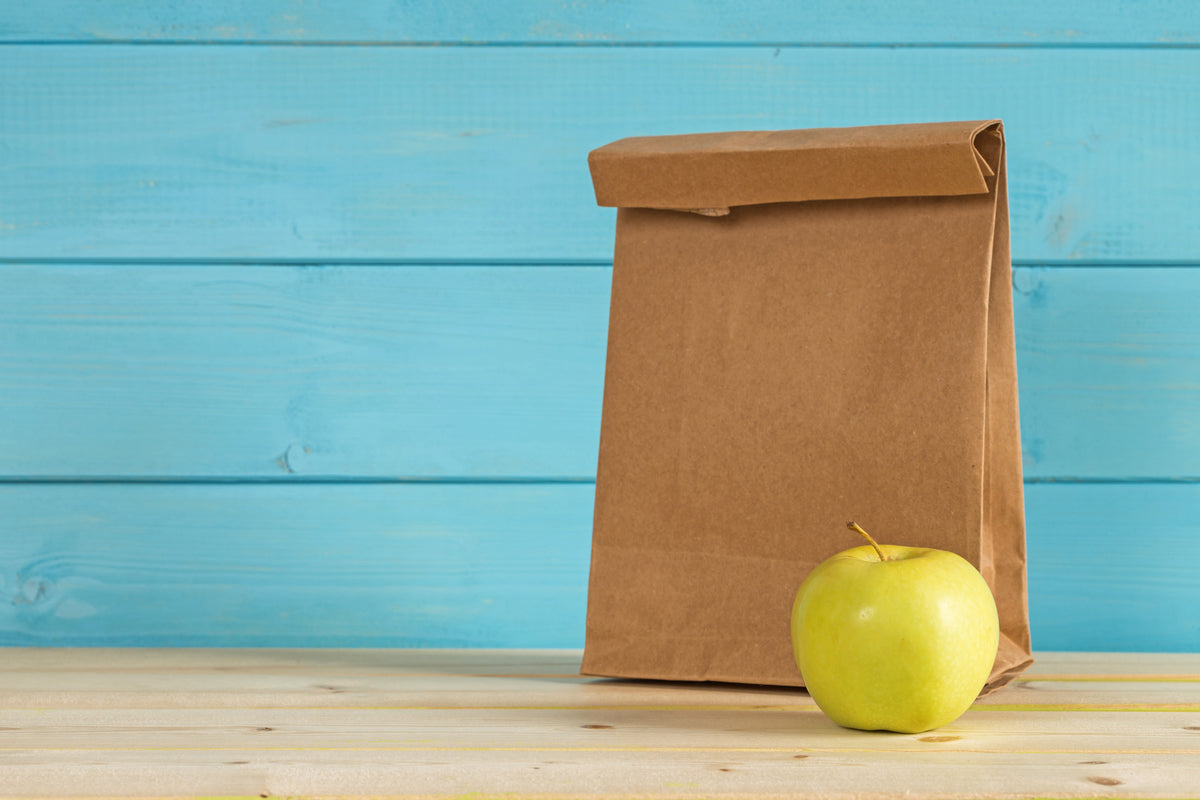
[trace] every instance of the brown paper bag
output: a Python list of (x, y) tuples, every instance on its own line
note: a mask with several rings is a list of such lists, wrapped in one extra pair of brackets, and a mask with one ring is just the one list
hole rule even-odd
[(618, 208), (583, 674), (607, 676), (801, 685), (790, 644), (789, 616), (795, 592), (810, 569), (832, 554), (861, 543), (844, 525), (854, 518), (883, 542), (953, 550), (978, 567), (992, 588), (1000, 613), (1001, 643), (988, 689), (1004, 684), (1031, 663), (1025, 571), (1024, 527), (1003, 132), (999, 121), (648, 137), (619, 140), (589, 154), (598, 204)]

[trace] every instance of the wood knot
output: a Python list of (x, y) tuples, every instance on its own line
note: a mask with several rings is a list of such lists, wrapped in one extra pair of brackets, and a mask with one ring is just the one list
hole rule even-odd
[(1096, 776), (1090, 776), (1086, 778), (1088, 781), (1099, 785), (1108, 786), (1115, 786), (1120, 785), (1124, 782), (1115, 778)]
[(315, 688), (332, 693), (343, 693), (348, 690), (344, 687), (327, 684), (316, 684)]

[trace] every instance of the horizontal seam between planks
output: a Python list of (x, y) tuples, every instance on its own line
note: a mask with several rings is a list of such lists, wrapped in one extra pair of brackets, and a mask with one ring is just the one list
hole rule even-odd
[(274, 485), (297, 484), (395, 485), (441, 484), (446, 485), (593, 485), (596, 478), (589, 476), (542, 477), (532, 476), (488, 476), (376, 477), (296, 476), (292, 477), (256, 476), (170, 477), (138, 476), (118, 477), (96, 476), (62, 476), (28, 477), (0, 476), (0, 485), (9, 484), (81, 485), (88, 484), (121, 485), (202, 485), (255, 484)]
[[(158, 795), (146, 796), (108, 795), (88, 795), (88, 800), (261, 800), (262, 794), (250, 795)], [(472, 792), (466, 796), (470, 800), (566, 800), (579, 800), (581, 794), (533, 793), (504, 793)], [(336, 795), (337, 800), (425, 800), (445, 800), (453, 795), (410, 794), (406, 793), (401, 795), (348, 795), (340, 794)], [(785, 794), (773, 791), (766, 793), (757, 792), (752, 795), (737, 795), (738, 797), (794, 800), (798, 798), (829, 797), (828, 793), (818, 792), (789, 792)], [(607, 793), (589, 793), (586, 797), (596, 800), (626, 800), (644, 795), (630, 795), (624, 792), (615, 794)], [(1121, 800), (1200, 800), (1200, 797), (1181, 797), (1169, 798), (1132, 795), (1120, 795)], [(706, 795), (687, 794), (656, 794), (652, 796), (661, 800), (692, 800)], [(331, 795), (288, 794), (288, 800), (330, 800)], [(1063, 800), (1064, 796), (1053, 797), (1021, 795), (1022, 800)], [(13, 796), (4, 800), (45, 800), (45, 796)]]
[(119, 266), (142, 267), (210, 266), (351, 267), (528, 267), (532, 268), (583, 267), (612, 268), (612, 259), (488, 258), (437, 259), (333, 258), (324, 259), (302, 258), (194, 258), (118, 257), (84, 258), (65, 257), (59, 258), (37, 258), (1, 257), (0, 266)]
[(911, 752), (949, 754), (1032, 754), (1183, 755), (1200, 755), (1200, 749), (1119, 749), (1113, 748), (1029, 749), (934, 748), (929, 747), (843, 748), (795, 746), (785, 747), (661, 746), (488, 746), (365, 746), (361, 747), (317, 746), (259, 746), (249, 747), (227, 746), (195, 747), (50, 747), (0, 748), (0, 752), (293, 752), (599, 752), (716, 752), (739, 753), (906, 753)]
[[(1200, 682), (1200, 675), (1180, 674), (1061, 674), (1047, 675), (1027, 673), (1013, 679), (1013, 683), (1051, 682)], [(469, 673), (455, 672), (453, 678), (492, 679), (535, 679), (552, 680), (564, 683), (589, 683), (607, 679), (575, 673)], [(347, 674), (346, 678), (392, 678), (401, 679), (424, 678), (447, 678), (446, 672), (374, 672)], [(213, 669), (208, 667), (196, 667), (183, 670), (156, 667), (138, 668), (116, 668), (121, 675), (141, 673), (146, 674), (209, 674)], [(299, 666), (288, 668), (275, 667), (267, 668), (250, 667), (243, 669), (239, 668), (240, 674), (266, 675), (281, 674), (289, 676), (307, 673), (308, 667)], [(0, 667), (0, 675), (30, 673), (30, 667)], [(37, 674), (45, 674), (51, 672), (79, 672), (76, 668), (53, 669), (38, 669)], [(94, 675), (98, 670), (88, 669)], [(798, 692), (802, 687), (794, 687)]]
[[(784, 704), (613, 704), (510, 706), (494, 705), (337, 706), (348, 710), (433, 711), (559, 711), (576, 710), (599, 711), (696, 711), (700, 712), (721, 711), (819, 712), (815, 700), (806, 703)], [(980, 704), (971, 705), (969, 711), (1015, 711), (1144, 712), (1189, 712), (1200, 711), (1200, 703), (1150, 704), (1146, 703), (1012, 704)], [(336, 708), (329, 706), (287, 707), (288, 708), (315, 710)]]
[(1063, 674), (1043, 675), (1027, 673), (1015, 679), (1016, 682), (1060, 681), (1065, 682), (1200, 682), (1200, 675), (1184, 674)]
[[(1013, 683), (1051, 682), (1200, 682), (1200, 675), (1182, 674), (1059, 674), (1053, 675), (1027, 674), (1014, 679)], [(565, 683), (589, 683), (607, 679), (575, 673), (471, 673), (454, 672), (454, 678), (492, 679), (535, 679), (552, 680)], [(347, 674), (346, 678), (392, 678), (401, 679), (424, 678), (447, 678), (446, 672), (378, 672)], [(198, 667), (181, 670), (155, 667), (141, 668), (116, 668), (121, 675), (142, 673), (160, 675), (164, 673), (197, 675), (213, 672), (211, 667)], [(263, 676), (277, 674), (291, 676), (306, 674), (308, 667), (299, 666), (290, 668), (239, 668), (239, 673)], [(0, 675), (30, 673), (30, 667), (0, 667)], [(37, 674), (42, 675), (52, 672), (79, 672), (76, 668), (55, 669), (38, 669)], [(88, 669), (94, 675), (98, 670)], [(802, 687), (794, 687), (798, 692)]]
[[(1200, 675), (1184, 674), (1092, 674), (1026, 674), (1013, 679), (1013, 683), (1048, 682), (1200, 682)], [(607, 680), (577, 673), (469, 673), (455, 672), (453, 678), (494, 679), (543, 679), (569, 683), (591, 683), (598, 680)], [(197, 667), (180, 670), (157, 667), (136, 668), (132, 667), (98, 671), (116, 671), (123, 675), (140, 673), (147, 674), (206, 674), (212, 672), (211, 667)], [(447, 678), (446, 672), (373, 672), (348, 674), (346, 678)], [(308, 667), (298, 666), (289, 668), (274, 667), (268, 668), (253, 667), (239, 668), (241, 674), (267, 675), (278, 674), (292, 676), (305, 673)], [(27, 667), (0, 667), (0, 674), (23, 674), (32, 671)], [(45, 674), (49, 672), (79, 672), (76, 668), (38, 669), (37, 674)], [(94, 675), (98, 670), (88, 669)]]
[[(88, 795), (88, 800), (261, 800), (262, 794), (250, 795), (158, 795), (133, 797), (121, 795)], [(512, 793), (496, 794), (485, 792), (472, 792), (466, 796), (470, 800), (561, 800), (579, 800), (581, 794), (529, 793), (522, 792), (518, 796)], [(339, 800), (442, 800), (455, 795), (405, 794), (399, 795), (349, 795), (339, 794), (335, 796)], [(827, 792), (809, 792), (795, 791), (784, 794), (772, 791), (767, 793), (756, 792), (752, 795), (739, 794), (738, 797), (757, 798), (764, 800), (795, 800), (799, 798), (824, 798), (830, 796)], [(630, 795), (624, 792), (615, 794), (607, 793), (587, 793), (592, 800), (627, 800), (631, 797), (643, 797), (647, 795)], [(652, 796), (661, 800), (690, 800), (708, 796), (692, 793), (677, 794), (656, 794)], [(1186, 797), (1166, 798), (1121, 794), (1121, 800), (1200, 800), (1200, 797)], [(330, 800), (331, 795), (288, 794), (288, 800)], [(1054, 797), (1021, 795), (1022, 800), (1063, 800), (1066, 795)], [(45, 800), (46, 795), (5, 797), (5, 800)], [(946, 795), (934, 795), (940, 798)], [(882, 796), (874, 794), (870, 797)]]
[[(321, 258), (299, 257), (294, 258), (248, 257), (187, 257), (173, 258), (140, 256), (122, 257), (20, 257), (0, 256), (0, 265), (25, 266), (203, 266), (368, 267), (612, 267), (612, 258), (551, 258), (535, 257), (407, 258), (335, 257)], [(1084, 260), (1014, 259), (1011, 264), (1015, 268), (1072, 269), (1167, 268), (1200, 268), (1200, 260), (1167, 258), (1163, 259), (1102, 259)]]
[[(27, 476), (0, 476), (0, 485), (81, 485), (92, 484), (115, 485), (226, 485), (234, 484), (253, 485), (319, 484), (404, 485), (429, 484), (458, 485), (594, 485), (596, 480), (595, 476), (408, 476), (399, 477), (379, 476), (253, 476), (67, 476), (63, 475)], [(1024, 477), (1024, 485), (1200, 485), (1200, 477), (1144, 477), (1110, 478)]]
[(1145, 712), (1149, 713), (1170, 712), (1200, 712), (1200, 704), (1195, 703), (1155, 704), (1133, 703), (1126, 704), (1080, 703), (1078, 704), (981, 704), (971, 706), (970, 711), (1025, 711), (1038, 712), (1049, 711), (1064, 712)]
[[(785, 705), (753, 704), (749, 705), (729, 704), (662, 705), (614, 704), (510, 706), (499, 705), (281, 705), (277, 703), (260, 705), (241, 701), (235, 705), (219, 706), (209, 704), (190, 706), (171, 706), (170, 711), (192, 711), (230, 709), (301, 711), (378, 711), (383, 712), (412, 711), (441, 711), (452, 712), (475, 711), (519, 712), (532, 711), (607, 711), (618, 712), (641, 711), (681, 712), (756, 711), (779, 713), (821, 713), (815, 702)], [(1192, 703), (1166, 704), (975, 704), (968, 711), (982, 711), (1075, 712), (1087, 714), (1101, 712), (1126, 713), (1187, 713), (1200, 712), (1200, 704)], [(0, 707), (2, 711), (49, 712), (83, 710), (92, 711), (111, 710), (106, 706), (65, 708), (58, 706), (42, 706), (34, 707), (10, 706)]]
[(444, 48), (453, 47), (478, 48), (590, 48), (787, 49), (879, 49), (902, 50), (933, 49), (977, 50), (995, 49), (1000, 50), (1200, 50), (1200, 42), (1025, 42), (1021, 41), (925, 42), (799, 42), (769, 41), (740, 42), (718, 41), (675, 41), (663, 40), (629, 41), (580, 40), (562, 41), (524, 40), (423, 40), (401, 41), (380, 40), (190, 39), (155, 38), (148, 39), (109, 38), (84, 40), (18, 39), (0, 41), (0, 46), (116, 46), (229, 47), (311, 47)]
[(1098, 259), (1092, 260), (1014, 259), (1011, 264), (1015, 268), (1079, 269), (1134, 268), (1200, 268), (1200, 261), (1192, 259), (1176, 259), (1166, 258), (1157, 260), (1151, 259)]
[(1109, 485), (1142, 484), (1166, 485), (1183, 484), (1195, 484), (1200, 483), (1200, 477), (1190, 476), (1154, 477), (1086, 477), (1037, 476), (1031, 477), (1026, 476), (1023, 480), (1026, 485), (1037, 484), (1104, 484)]

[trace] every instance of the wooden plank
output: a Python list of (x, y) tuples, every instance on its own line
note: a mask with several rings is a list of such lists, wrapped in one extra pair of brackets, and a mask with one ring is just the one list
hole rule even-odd
[(1196, 611), (1200, 608), (1200, 585), (1195, 581), (1192, 566), (1200, 556), (1200, 525), (1194, 512), (1200, 502), (1200, 484), (1173, 485), (1040, 484), (1026, 487), (1031, 624), (1034, 647), (1067, 650), (1149, 650), (1200, 651), (1200, 628)]
[(1013, 273), (1024, 469), (1029, 478), (1131, 479), (1145, 476), (1176, 479), (1200, 477), (1200, 387), (1200, 325), (1196, 313), (1196, 299), (1200, 294), (1200, 269), (1065, 269), (1023, 268)]
[[(409, 677), (427, 675), (479, 678), (578, 677), (582, 653), (579, 648), (402, 648), (179, 648), (95, 647), (79, 648), (6, 647), (0, 660), (0, 672), (6, 685), (17, 674), (41, 675), (54, 682), (53, 673), (74, 672), (77, 676), (61, 680), (73, 690), (84, 688), (76, 681), (82, 670), (97, 679), (127, 682), (132, 674), (154, 673), (175, 676), (184, 681), (203, 675), (264, 675), (279, 679), (300, 673), (307, 674), (317, 672), (356, 677), (390, 675)], [(1108, 654), (1104, 663), (1121, 659), (1122, 669), (1131, 670), (1140, 665), (1170, 663), (1177, 671), (1200, 670), (1200, 658), (1182, 654), (1157, 654), (1152, 661), (1142, 654)], [(1056, 674), (1058, 660), (1069, 659), (1070, 670), (1078, 671), (1094, 665), (1095, 660), (1084, 657), (1088, 654), (1042, 653), (1037, 661), (1046, 675)]]
[(173, 751), (154, 753), (87, 752), (72, 757), (38, 753), (34, 764), (7, 757), (1, 797), (51, 798), (210, 797), (258, 799), (263, 796), (342, 798), (439, 798), (567, 800), (613, 798), (736, 798), (743, 800), (902, 798), (909, 800), (967, 798), (1193, 798), (1200, 775), (1195, 754), (1121, 753), (992, 754), (829, 753), (698, 750), (663, 753), (650, 750), (606, 752), (449, 751), (242, 751), (229, 749), (216, 752)]
[[(717, 689), (705, 686), (675, 686), (667, 692), (650, 682), (631, 683), (601, 701), (597, 695), (579, 697), (576, 683), (596, 683), (595, 679), (520, 679), (507, 677), (462, 679), (450, 688), (437, 676), (345, 678), (318, 671), (313, 677), (284, 679), (258, 676), (200, 676), (187, 681), (156, 673), (144, 674), (145, 689), (105, 688), (90, 673), (62, 676), (77, 678), (95, 690), (72, 692), (71, 707), (80, 709), (118, 706), (131, 709), (180, 708), (276, 708), (379, 709), (448, 708), (471, 709), (547, 707), (628, 708), (651, 710), (682, 707), (799, 710), (814, 708), (813, 700), (798, 690)], [(1128, 682), (1080, 681), (1028, 681), (978, 701), (978, 711), (1163, 712), (1200, 713), (1200, 688), (1197, 681)], [(63, 702), (64, 695), (57, 682), (19, 674), (0, 694), (4, 708), (43, 709)]]
[[(209, 265), (12, 265), (0, 266), (0, 444), (0, 475), (11, 477), (336, 478), (591, 478), (596, 465), (611, 271), (602, 267), (433, 267)], [(1191, 479), (1200, 472), (1200, 324), (1192, 299), (1200, 295), (1200, 268), (1050, 268), (1018, 267), (1013, 279), (1026, 479)]]
[(853, 0), (825, 6), (789, 3), (784, 0), (720, 0), (709, 3), (681, 0), (636, 6), (602, 3), (563, 3), (544, 0), (481, 3), (453, 0), (435, 5), (366, 0), (331, 5), (265, 0), (250, 4), (221, 0), (169, 6), (169, 14), (156, 13), (134, 0), (104, 3), (103, 9), (86, 0), (49, 0), (36, 6), (16, 5), (5, 9), (0, 28), (0, 41), (137, 41), (372, 42), (469, 42), (614, 44), (656, 42), (687, 44), (698, 42), (751, 43), (877, 43), (1136, 44), (1193, 43), (1200, 39), (1200, 20), (1194, 7), (1165, 0), (1146, 0), (1133, 4), (1119, 0), (1100, 0), (1086, 5), (1019, 0), (998, 5), (980, 0), (925, 0), (900, 6), (880, 0)]
[(1121, 680), (1133, 682), (1144, 680), (1157, 681), (1184, 680), (1188, 681), (1200, 679), (1200, 653), (1157, 653), (1149, 657), (1143, 654), (1126, 652), (1039, 652), (1035, 664), (1022, 675), (1028, 680), (1098, 680), (1102, 681)]
[[(0, 548), (6, 603), (0, 603), (0, 645), (383, 646), (582, 646), (593, 487), (585, 484), (29, 484), (0, 484), (0, 518), (6, 521)], [(1200, 607), (1200, 588), (1189, 569), (1196, 560), (1198, 484), (1038, 484), (1027, 487), (1030, 601), (1034, 645), (1039, 648), (1200, 652), (1194, 609)]]
[[(815, 796), (894, 792), (900, 786), (917, 796), (953, 796), (970, 788), (972, 797), (1028, 795), (1035, 786), (1047, 795), (1105, 785), (1126, 796), (1183, 796), (1200, 776), (1200, 753), (1188, 714), (968, 713), (936, 733), (909, 735), (868, 734), (839, 728), (818, 711), (619, 711), (525, 709), (499, 712), (267, 710), (206, 712), (171, 710), (60, 711), (3, 712), (0, 740), (6, 763), (6, 792), (45, 788), (32, 782), (57, 777), (56, 793), (162, 791), (169, 775), (175, 793), (216, 793), (231, 781), (257, 779), (268, 794), (459, 794), (475, 792), (645, 794), (704, 797), (738, 788), (747, 795), (783, 794), (798, 781)], [(197, 786), (200, 769), (211, 770)]]
[(1019, 260), (1189, 262), (1200, 249), (1200, 232), (1187, 213), (1200, 204), (1200, 182), (1191, 179), (1198, 155), (1190, 134), (1200, 113), (1200, 52), (1194, 49), (587, 47), (186, 47), (62, 45), (0, 48), (5, 178), (0, 196), (0, 258), (173, 258), (305, 260), (386, 259), (609, 259), (614, 214), (595, 207), (585, 159), (589, 149), (622, 136), (747, 128), (766, 129), (1002, 117), (1009, 133), (1014, 256)]
[[(1195, 711), (1091, 711), (1111, 689), (1088, 683), (1074, 706), (1013, 708), (979, 705), (939, 731), (910, 735), (866, 733), (838, 728), (809, 703), (805, 706), (695, 703), (698, 691), (803, 696), (781, 689), (569, 678), (578, 663), (579, 651), (229, 650), (72, 650), (10, 649), (0, 664), (0, 761), (5, 765), (0, 797), (126, 797), (204, 795), (438, 796), (743, 797), (975, 797), (1049, 796), (1184, 797), (1200, 778)], [(242, 707), (213, 691), (211, 705), (188, 708), (187, 686), (221, 684), (236, 696), (247, 682), (262, 681), (263, 696), (286, 697), (297, 684), (317, 685), (332, 675), (378, 686), (381, 677), (424, 679), (409, 690), (430, 700), (412, 708)], [(1043, 675), (1184, 672), (1200, 670), (1197, 654), (1037, 654)], [(479, 680), (492, 682), (491, 695), (524, 694), (534, 701), (523, 707), (440, 708), (432, 699), (478, 689)], [(48, 701), (41, 708), (15, 708), (6, 701), (26, 694), (14, 681), (41, 680)], [(632, 686), (652, 687), (663, 700), (656, 708), (622, 706)], [(161, 701), (156, 707), (130, 708), (124, 703), (143, 689)]]
[[(514, 651), (277, 650), (15, 649), (6, 650), (0, 668), (0, 709), (42, 709), (63, 706), (75, 709), (235, 708), (416, 709), (519, 709), (523, 708), (812, 710), (814, 703), (805, 692), (787, 688), (718, 684), (598, 679), (579, 675), (580, 651)], [(1129, 668), (1153, 671), (1142, 675), (1074, 675), (1063, 670), (1095, 668), (1099, 662), (1094, 654), (1037, 653), (1034, 670), (977, 702), (977, 710), (1158, 711), (1200, 710), (1200, 654), (1107, 654), (1102, 663), (1109, 669)]]
[(413, 484), (128, 484), (122, 485), (0, 484), (0, 514), (6, 533), (0, 540), (4, 603), (0, 603), (0, 645), (70, 644), (208, 646), (579, 646), (582, 642), (593, 488), (589, 485)]
[(108, 753), (136, 751), (373, 751), (399, 754), (428, 752), (625, 753), (686, 751), (808, 753), (1068, 754), (1095, 755), (1126, 753), (1200, 755), (1195, 711), (1138, 711), (1002, 710), (972, 709), (934, 733), (875, 735), (839, 727), (814, 705), (807, 708), (598, 708), (594, 707), (354, 709), (14, 709), (1, 712), (0, 752), (64, 753), (66, 758), (79, 758), (82, 752)]
[[(384, 676), (531, 679), (587, 678), (578, 675), (583, 651), (577, 648), (383, 648), (206, 648), (6, 647), (0, 665), (3, 685), (8, 685), (19, 674), (56, 682), (55, 673), (71, 673), (62, 680), (74, 690), (87, 688), (78, 681), (84, 673), (97, 680), (128, 681), (135, 674), (158, 673), (178, 676), (183, 681), (199, 675), (265, 675), (279, 677), (315, 672), (358, 677)], [(1200, 652), (1120, 652), (1038, 651), (1033, 665), (1018, 677), (1018, 681), (1082, 681), (1125, 682), (1200, 681)], [(774, 687), (738, 687), (712, 683), (711, 690), (791, 691)], [(610, 687), (639, 685), (637, 681), (603, 681)], [(655, 683), (676, 688), (693, 686), (686, 683)]]
[(596, 464), (611, 270), (597, 267), (303, 267), (173, 265), (0, 265), (0, 476), (331, 478), (336, 477), (516, 477), (593, 478)]

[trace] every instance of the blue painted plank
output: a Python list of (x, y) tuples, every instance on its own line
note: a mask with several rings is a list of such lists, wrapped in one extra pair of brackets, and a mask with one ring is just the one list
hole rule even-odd
[[(72, 485), (0, 484), (0, 515), (6, 530), (0, 541), (0, 645), (219, 646), (345, 646), (576, 647), (582, 644), (593, 487), (568, 485)], [(1027, 488), (1030, 602), (1034, 646), (1048, 650), (1194, 651), (1200, 648), (1200, 589), (1192, 567), (1200, 557), (1200, 485), (1042, 485)]]
[(0, 485), (0, 645), (504, 647), (582, 647), (593, 491), (591, 486), (401, 485), (6, 485)]
[(597, 453), (611, 269), (596, 267), (356, 267), (0, 265), (0, 476), (402, 477), (594, 476)]
[(9, 3), (0, 14), (0, 41), (287, 41), (621, 43), (643, 42), (806, 43), (895, 43), (1132, 44), (1192, 43), (1200, 41), (1200, 8), (1177, 0), (1097, 0), (1088, 4), (981, 0), (913, 0), (903, 3), (873, 0), (797, 4), (791, 0), (678, 0), (649, 3), (541, 0), (446, 0), (436, 3), (397, 3), (393, 0), (362, 0), (334, 3), (299, 3), (294, 0), (207, 0), (201, 3), (172, 3), (160, 8), (135, 0), (45, 0), (39, 3)]
[[(519, 477), (592, 478), (596, 467), (611, 271), (600, 267), (479, 267), (84, 265), (4, 265), (0, 275), (0, 477), (240, 477), (257, 479)], [(1200, 318), (1193, 312), (1200, 293), (1200, 268), (1016, 268), (1014, 293), (1025, 475), (1029, 480), (1200, 478)]]
[(1003, 117), (1009, 133), (1014, 256), (1019, 260), (1135, 260), (1160, 263), (1196, 259), (1200, 236), (1190, 212), (1200, 204), (1194, 131), (1200, 118), (1200, 50), (951, 48), (469, 47), (204, 47), (70, 46), (0, 47), (0, 258), (423, 259), (607, 259), (612, 249), (612, 210), (595, 208), (585, 159), (588, 150), (620, 136), (737, 129), (765, 129)]
[(1032, 643), (1039, 650), (1200, 652), (1200, 581), (1196, 580), (1195, 566), (1200, 560), (1200, 485), (1080, 485), (1046, 484), (1027, 487), (1026, 495)]
[(1196, 315), (1200, 291), (1200, 268), (1107, 268), (1088, 269), (1018, 268), (1014, 273), (1014, 298), (1024, 466), (1026, 477), (1123, 479), (1151, 477), (1173, 479), (1200, 478), (1200, 315)]

